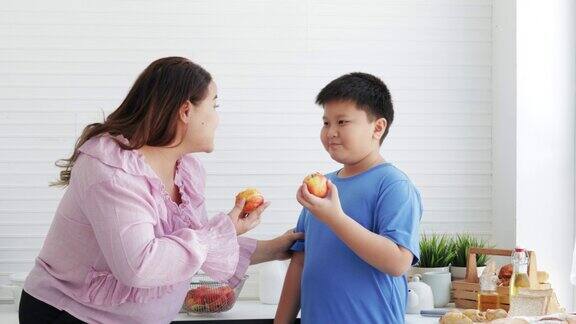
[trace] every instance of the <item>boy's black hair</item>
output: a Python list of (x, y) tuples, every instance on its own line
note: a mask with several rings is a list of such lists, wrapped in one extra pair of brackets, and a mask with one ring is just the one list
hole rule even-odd
[(317, 105), (323, 105), (335, 101), (350, 101), (355, 103), (358, 109), (365, 111), (370, 121), (381, 118), (386, 118), (387, 125), (383, 135), (380, 140), (380, 145), (387, 135), (394, 118), (394, 111), (390, 93), (384, 82), (377, 77), (370, 74), (358, 72), (354, 72), (342, 76), (332, 81), (321, 90), (316, 99)]

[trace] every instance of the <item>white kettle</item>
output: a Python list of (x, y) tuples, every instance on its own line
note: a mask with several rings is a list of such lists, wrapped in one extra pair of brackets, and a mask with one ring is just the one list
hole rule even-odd
[[(6, 285), (0, 285), (0, 302), (4, 302), (5, 298), (7, 300), (13, 301), (12, 309), (18, 311), (19, 305), (24, 284), (28, 273), (14, 273), (9, 276), (10, 284)], [(7, 295), (7, 297), (4, 296)]]
[(278, 304), (281, 294), (284, 281), (288, 266), (288, 262), (284, 261), (270, 261), (260, 265), (259, 278), (259, 298), (262, 304)]
[(419, 274), (416, 274), (408, 284), (408, 298), (407, 302), (406, 313), (411, 314), (420, 314), (420, 310), (429, 310), (434, 309), (434, 302), (432, 290), (430, 286), (425, 283), (420, 281), (421, 277)]

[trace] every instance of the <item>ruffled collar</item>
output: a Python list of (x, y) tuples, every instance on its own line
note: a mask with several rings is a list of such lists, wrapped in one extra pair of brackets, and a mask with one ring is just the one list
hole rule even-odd
[(109, 166), (120, 169), (127, 173), (132, 175), (145, 177), (148, 181), (155, 189), (159, 190), (169, 205), (177, 209), (185, 208), (190, 203), (190, 199), (184, 187), (182, 172), (186, 172), (186, 168), (182, 167), (182, 162), (184, 158), (195, 159), (186, 155), (179, 159), (176, 164), (174, 183), (178, 187), (182, 201), (180, 205), (176, 204), (171, 198), (159, 177), (145, 160), (145, 157), (137, 150), (130, 150), (124, 149), (119, 145), (117, 141), (126, 144), (130, 143), (123, 135), (113, 136), (106, 133), (90, 139), (83, 144), (79, 149), (80, 152), (90, 156)]
[(137, 176), (143, 176), (153, 178), (160, 181), (158, 177), (148, 164), (146, 163), (144, 158), (138, 150), (126, 150), (121, 147), (117, 141), (122, 143), (128, 145), (129, 141), (122, 135), (114, 136), (107, 134), (103, 134), (92, 138), (85, 142), (79, 149), (79, 151), (96, 159), (109, 166), (120, 169), (130, 174)]

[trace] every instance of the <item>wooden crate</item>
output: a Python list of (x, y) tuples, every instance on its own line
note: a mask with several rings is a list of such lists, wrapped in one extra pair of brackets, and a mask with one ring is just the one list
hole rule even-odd
[[(452, 282), (452, 295), (456, 308), (473, 309), (477, 309), (477, 304), (478, 293), (480, 290), (479, 280), (477, 275), (476, 254), (482, 254), (500, 256), (511, 256), (513, 250), (477, 248), (474, 247), (469, 249), (469, 253), (467, 263), (466, 278), (462, 280), (456, 280)], [(528, 275), (531, 289), (546, 289), (551, 288), (549, 284), (539, 285), (537, 278), (537, 274), (536, 257), (534, 251), (528, 251), (529, 257)], [(509, 310), (510, 302), (509, 286), (503, 286), (496, 288), (500, 298), (501, 309)]]

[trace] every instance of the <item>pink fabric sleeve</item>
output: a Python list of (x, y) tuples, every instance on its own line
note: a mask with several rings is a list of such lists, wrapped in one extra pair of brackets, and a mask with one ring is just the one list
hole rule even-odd
[[(223, 246), (219, 246), (219, 249), (209, 251), (206, 261), (202, 267), (202, 269), (207, 275), (216, 280), (223, 282), (227, 282), (230, 286), (234, 287), (238, 285), (245, 275), (250, 263), (250, 259), (256, 248), (257, 244), (256, 240), (244, 237), (238, 237), (237, 242), (239, 245), (239, 256), (234, 255), (234, 260), (230, 259), (231, 256), (228, 249)], [(200, 196), (204, 197), (204, 190), (206, 183), (206, 173), (204, 168), (200, 162), (195, 156), (190, 154), (183, 157), (182, 162), (184, 167), (180, 169), (185, 175), (182, 179), (189, 187), (194, 189), (190, 196), (193, 197), (195, 193)], [(211, 218), (212, 226), (219, 223), (231, 223), (229, 216), (223, 213), (219, 213)], [(230, 264), (235, 264), (235, 269), (232, 276), (227, 271), (223, 272), (221, 271)], [(202, 209), (203, 216), (208, 218), (206, 210)]]
[(114, 276), (122, 283), (131, 287), (148, 288), (169, 285), (188, 280), (202, 267), (220, 280), (231, 278), (236, 273), (240, 251), (238, 241), (233, 224), (228, 218), (215, 217), (203, 228), (199, 230), (184, 228), (160, 237), (155, 236), (154, 227), (158, 221), (153, 198), (148, 191), (147, 187), (129, 177), (120, 179), (118, 175), (110, 180), (99, 183), (89, 188), (81, 205), (93, 228), (97, 241)]
[[(209, 277), (221, 282), (226, 282), (233, 287), (237, 286), (245, 274), (250, 264), (250, 259), (256, 248), (257, 241), (253, 239), (244, 237), (237, 237), (236, 242), (227, 242), (221, 239), (211, 239), (212, 243), (210, 246), (217, 247), (209, 250), (205, 261), (201, 268)], [(227, 224), (233, 225), (228, 215), (223, 213), (219, 213), (211, 218), (209, 227), (214, 228), (218, 228)], [(236, 246), (239, 245), (239, 253), (230, 253), (232, 247), (226, 246), (231, 243)], [(231, 269), (230, 265), (235, 265)], [(231, 275), (230, 270), (233, 271)]]
[(234, 274), (227, 282), (230, 286), (235, 287), (237, 286), (245, 275), (248, 268), (250, 264), (251, 257), (255, 250), (257, 245), (257, 240), (245, 237), (238, 237), (238, 242), (240, 246), (239, 254), (239, 260)]

